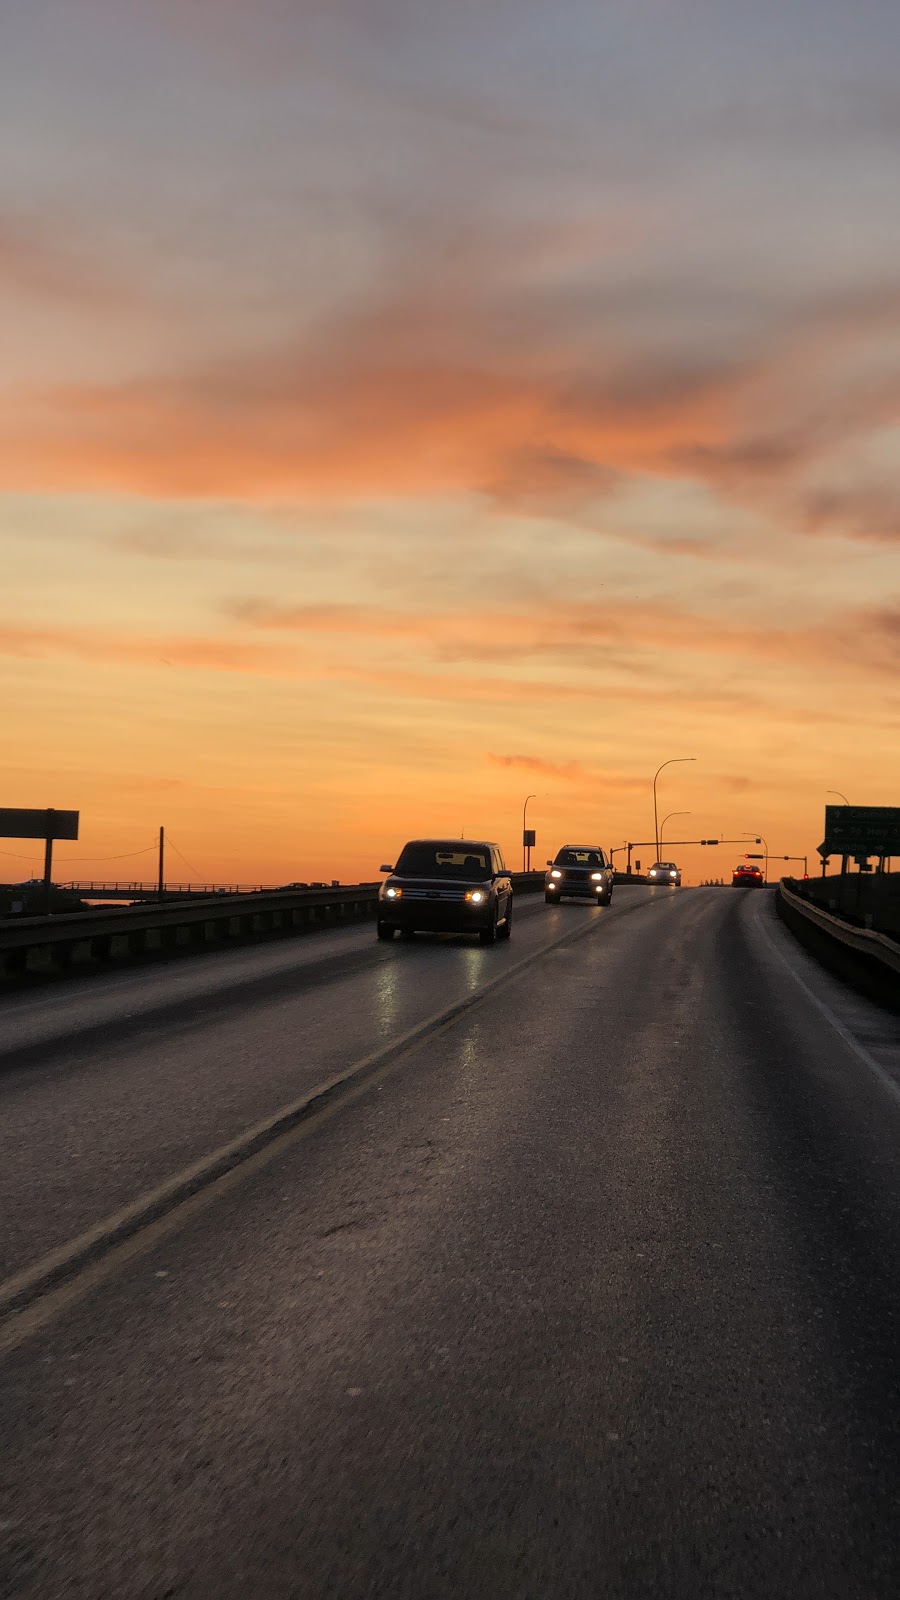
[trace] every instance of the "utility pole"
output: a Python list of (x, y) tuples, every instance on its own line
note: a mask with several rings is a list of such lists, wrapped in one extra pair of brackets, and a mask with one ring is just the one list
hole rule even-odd
[(164, 863), (165, 831), (163, 826), (159, 827), (159, 854), (158, 877), (158, 898), (161, 903), (165, 899)]

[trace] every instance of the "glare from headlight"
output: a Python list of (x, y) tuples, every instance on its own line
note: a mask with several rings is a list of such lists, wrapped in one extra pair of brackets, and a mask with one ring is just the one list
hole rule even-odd
[(602, 872), (593, 872), (591, 875), (592, 881), (597, 882), (602, 882), (603, 876)]
[(677, 873), (673, 871), (669, 874), (671, 878), (675, 878)]
[(553, 879), (560, 879), (562, 875), (559, 870), (552, 870), (549, 876)]
[(402, 889), (395, 887), (388, 887), (385, 892), (387, 898), (395, 899), (402, 896)]
[(480, 890), (468, 891), (465, 898), (472, 903), (481, 903), (485, 897), (484, 892)]

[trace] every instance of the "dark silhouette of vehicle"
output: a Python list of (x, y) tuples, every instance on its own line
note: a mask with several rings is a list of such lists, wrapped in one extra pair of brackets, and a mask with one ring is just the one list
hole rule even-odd
[(610, 904), (613, 887), (613, 870), (603, 850), (599, 846), (568, 845), (560, 849), (554, 861), (548, 861), (549, 870), (545, 877), (545, 903), (557, 905), (562, 897), (580, 898), (604, 906)]
[(739, 887), (750, 887), (763, 886), (764, 879), (762, 870), (756, 866), (746, 863), (741, 863), (735, 867), (732, 877), (732, 886)]
[(402, 938), (409, 939), (419, 932), (477, 933), (483, 945), (509, 938), (512, 926), (513, 885), (498, 845), (490, 842), (462, 840), (414, 840), (405, 845), (395, 866), (382, 866), (381, 871), (390, 874), (378, 891), (377, 938), (390, 941), (398, 929)]

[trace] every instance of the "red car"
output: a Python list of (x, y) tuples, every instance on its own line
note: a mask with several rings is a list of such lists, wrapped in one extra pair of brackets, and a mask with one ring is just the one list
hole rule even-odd
[(746, 863), (742, 863), (734, 868), (732, 879), (732, 886), (745, 887), (763, 886), (764, 879), (762, 870), (757, 866)]

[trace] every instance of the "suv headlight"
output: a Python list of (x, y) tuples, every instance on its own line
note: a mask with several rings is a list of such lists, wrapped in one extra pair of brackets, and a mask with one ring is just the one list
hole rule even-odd
[(553, 869), (550, 873), (551, 879), (559, 880), (562, 876), (562, 872), (557, 869)]
[(466, 892), (465, 898), (467, 902), (478, 904), (482, 903), (487, 897), (487, 890), (475, 889)]
[(591, 874), (592, 881), (597, 882), (602, 882), (604, 876), (602, 872), (596, 871)]
[(391, 886), (385, 889), (385, 898), (394, 899), (402, 897), (402, 888)]

